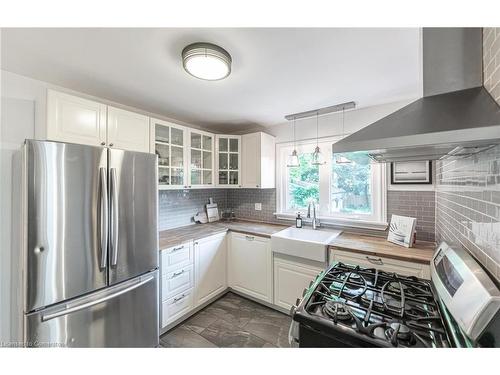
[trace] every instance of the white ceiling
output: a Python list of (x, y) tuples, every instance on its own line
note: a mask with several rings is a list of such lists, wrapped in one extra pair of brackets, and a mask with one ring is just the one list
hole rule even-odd
[[(370, 28), (312, 28), (290, 29), (236, 28), (68, 29), (3, 29), (1, 56), (2, 69), (190, 123), (220, 131), (238, 131), (259, 126), (268, 126), (284, 122), (283, 115), (353, 100), (361, 107), (419, 97), (419, 30), (415, 28), (392, 29)], [(232, 73), (226, 80), (211, 82), (194, 79), (183, 70), (180, 55), (184, 46), (197, 41), (213, 42), (224, 48), (233, 56)]]

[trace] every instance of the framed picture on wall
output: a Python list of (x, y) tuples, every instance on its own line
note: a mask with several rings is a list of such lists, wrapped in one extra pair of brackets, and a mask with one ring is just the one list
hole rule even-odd
[(432, 184), (432, 161), (411, 161), (407, 162), (391, 162), (391, 184)]

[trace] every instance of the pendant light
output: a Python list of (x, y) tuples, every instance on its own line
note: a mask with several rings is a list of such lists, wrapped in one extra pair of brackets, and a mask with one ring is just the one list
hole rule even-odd
[[(341, 155), (339, 157), (338, 153), (336, 156), (335, 154), (335, 160), (336, 164), (348, 164), (352, 163), (352, 161)], [(342, 140), (345, 136), (345, 110), (346, 109), (342, 108)], [(333, 147), (332, 145), (332, 151), (333, 149), (334, 145)]]
[(295, 133), (296, 123), (296, 119), (294, 116), (293, 123), (293, 146), (294, 148), (291, 155), (288, 158), (288, 160), (287, 167), (292, 168), (296, 168), (300, 166), (300, 162), (297, 154), (296, 147), (296, 137)]
[(317, 142), (316, 143), (316, 147), (312, 155), (312, 160), (311, 164), (314, 165), (321, 165), (325, 164), (325, 161), (319, 147), (319, 140), (318, 142), (319, 137), (318, 126), (319, 116), (319, 112), (316, 112), (316, 138)]

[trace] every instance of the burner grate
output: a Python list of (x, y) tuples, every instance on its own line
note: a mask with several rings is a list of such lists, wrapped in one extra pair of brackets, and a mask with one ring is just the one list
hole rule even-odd
[(447, 339), (438, 306), (434, 298), (431, 287), (429, 282), (412, 276), (408, 277), (369, 268), (369, 269), (337, 263), (323, 275), (322, 279), (316, 284), (304, 308), (311, 318), (321, 322), (329, 328), (339, 325), (352, 329), (353, 334), (385, 342), (392, 346), (446, 346)]

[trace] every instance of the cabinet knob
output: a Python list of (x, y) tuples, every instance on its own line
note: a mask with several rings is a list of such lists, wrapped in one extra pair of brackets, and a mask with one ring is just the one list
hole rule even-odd
[(256, 185), (257, 189), (259, 186), (260, 185)]
[(100, 142), (102, 143), (100, 144), (104, 146), (105, 144), (105, 142)]
[(113, 143), (110, 143), (109, 146), (112, 147), (113, 147)]

